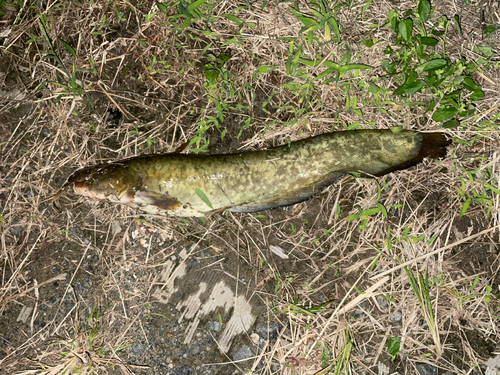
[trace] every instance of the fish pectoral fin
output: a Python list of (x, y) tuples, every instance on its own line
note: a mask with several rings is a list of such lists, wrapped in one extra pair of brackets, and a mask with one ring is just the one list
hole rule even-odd
[(166, 192), (164, 193), (160, 193), (143, 190), (137, 190), (135, 194), (133, 202), (140, 205), (152, 205), (157, 207), (163, 210), (172, 211), (177, 209), (181, 207), (182, 203), (176, 198), (171, 196)]
[(207, 217), (217, 213), (223, 212), (227, 210), (231, 210), (232, 206), (226, 206), (228, 207), (224, 207), (216, 209), (215, 209), (206, 213), (205, 216), (207, 216)]

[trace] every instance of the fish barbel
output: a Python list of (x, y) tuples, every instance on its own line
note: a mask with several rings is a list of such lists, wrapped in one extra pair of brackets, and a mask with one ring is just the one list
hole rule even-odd
[(201, 217), (207, 214), (227, 210), (235, 212), (253, 212), (297, 203), (307, 199), (349, 173), (357, 172), (378, 176), (415, 165), (426, 157), (437, 158), (445, 156), (447, 146), (450, 142), (443, 133), (422, 133), (414, 131), (368, 130), (355, 130), (329, 133), (301, 140), (271, 149), (233, 154), (205, 156), (189, 154), (171, 154), (138, 156), (115, 162), (86, 167), (72, 174), (65, 185), (73, 187), (75, 193), (86, 197), (124, 204), (154, 214), (186, 217), (190, 216)]

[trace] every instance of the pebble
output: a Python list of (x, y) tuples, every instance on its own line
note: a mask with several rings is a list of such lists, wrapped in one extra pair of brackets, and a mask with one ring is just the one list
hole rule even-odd
[(194, 370), (190, 367), (186, 365), (182, 364), (175, 367), (173, 373), (175, 375), (188, 375), (192, 373), (193, 371)]
[(437, 375), (438, 373), (438, 368), (429, 364), (423, 363), (419, 363), (414, 366), (420, 375)]
[(238, 361), (242, 361), (238, 363), (242, 364), (246, 364), (247, 361), (243, 362), (244, 360), (248, 360), (248, 359), (253, 357), (255, 355), (247, 345), (244, 345), (234, 353), (233, 357), (233, 361), (237, 362)]
[(275, 339), (278, 337), (280, 330), (281, 332), (282, 327), (279, 323), (271, 321), (272, 322), (265, 323), (261, 323), (257, 324), (255, 331), (258, 335), (264, 339)]
[(376, 296), (376, 300), (378, 304), (380, 309), (383, 310), (387, 309), (388, 305), (388, 301), (381, 296)]
[(389, 317), (390, 321), (394, 322), (398, 322), (401, 321), (402, 317), (402, 313), (399, 311), (397, 311)]
[(250, 335), (250, 339), (255, 345), (259, 345), (260, 340), (261, 340), (260, 336), (256, 333), (255, 332)]
[(23, 230), (23, 229), (22, 225), (18, 224), (20, 225), (12, 225), (10, 228), (10, 232), (13, 236), (17, 236), (20, 235)]
[(143, 346), (139, 343), (135, 342), (136, 343), (133, 343), (129, 350), (129, 351), (133, 353), (134, 355), (139, 356), (143, 354), (144, 350)]
[(207, 329), (211, 331), (213, 331), (220, 332), (221, 328), (222, 328), (220, 323), (216, 321), (209, 321), (207, 324)]
[(198, 345), (193, 345), (190, 349), (189, 351), (190, 355), (195, 355), (199, 353), (200, 351), (200, 346)]

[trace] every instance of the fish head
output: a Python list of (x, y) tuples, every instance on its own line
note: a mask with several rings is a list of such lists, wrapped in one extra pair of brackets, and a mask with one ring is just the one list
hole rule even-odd
[(142, 186), (142, 180), (141, 176), (131, 172), (126, 166), (118, 163), (113, 164), (101, 165), (88, 167), (78, 170), (71, 175), (68, 179), (67, 185), (72, 187), (75, 193), (82, 196), (93, 199), (106, 199), (113, 202), (128, 203), (132, 201), (136, 191)]

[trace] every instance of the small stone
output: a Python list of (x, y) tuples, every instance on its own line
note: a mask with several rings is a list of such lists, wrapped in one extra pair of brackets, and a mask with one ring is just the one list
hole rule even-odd
[(139, 343), (135, 342), (136, 343), (133, 343), (129, 350), (136, 356), (140, 356), (143, 354), (144, 350), (143, 346)]
[(261, 338), (260, 337), (257, 333), (256, 334), (255, 332), (250, 335), (250, 339), (255, 345), (259, 345), (259, 342)]
[(264, 323), (258, 323), (255, 330), (257, 334), (264, 339), (275, 339), (278, 337), (280, 330), (281, 332), (282, 327), (279, 323), (271, 321), (272, 322)]
[(486, 363), (487, 367), (486, 372), (486, 374), (490, 374), (495, 375), (500, 374), (500, 355), (497, 356), (493, 358), (489, 358)]
[(12, 225), (10, 228), (10, 233), (14, 236), (19, 236), (23, 230), (23, 227), (19, 224), (17, 225)]
[(253, 357), (255, 355), (247, 345), (244, 345), (234, 353), (233, 357), (233, 361), (238, 362), (244, 364), (248, 361), (248, 359)]
[(175, 375), (188, 375), (192, 373), (193, 371), (194, 370), (190, 367), (186, 365), (182, 364), (175, 367), (173, 373)]
[(195, 355), (199, 353), (200, 351), (200, 346), (198, 345), (194, 345), (190, 348), (189, 352), (191, 355)]
[(376, 300), (378, 304), (380, 309), (383, 310), (387, 309), (388, 305), (388, 301), (384, 298), (381, 296), (376, 296)]
[(381, 375), (388, 375), (390, 372), (390, 368), (385, 364), (381, 362), (379, 362), (378, 365), (378, 374)]
[(221, 328), (221, 324), (219, 322), (215, 321), (209, 321), (207, 324), (207, 329), (211, 331), (213, 331), (220, 332)]
[(401, 321), (402, 317), (402, 313), (399, 311), (397, 311), (389, 317), (390, 321), (394, 322), (398, 322)]
[(420, 375), (437, 375), (438, 373), (438, 368), (429, 364), (423, 363), (419, 363), (414, 366)]

